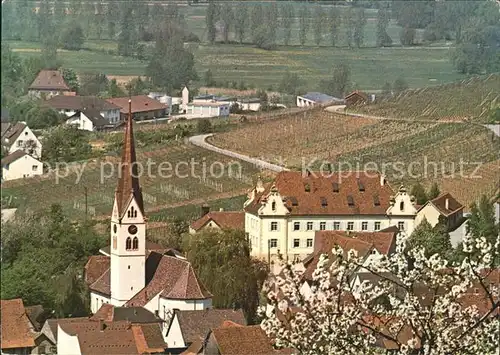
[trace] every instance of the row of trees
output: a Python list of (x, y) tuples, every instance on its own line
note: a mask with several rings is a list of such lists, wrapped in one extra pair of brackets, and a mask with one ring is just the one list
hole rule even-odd
[[(364, 38), (364, 27), (367, 23), (364, 8), (348, 7), (345, 11), (341, 11), (336, 7), (332, 7), (328, 10), (322, 6), (318, 5), (313, 8), (307, 5), (301, 6), (297, 11), (295, 6), (290, 2), (264, 4), (258, 3), (250, 5), (240, 2), (235, 6), (230, 3), (220, 5), (210, 0), (206, 13), (206, 26), (207, 40), (212, 44), (219, 39), (225, 43), (235, 42), (244, 43), (251, 42), (263, 49), (272, 49), (279, 43), (290, 45), (296, 21), (298, 24), (298, 35), (300, 44), (304, 45), (309, 43), (311, 32), (313, 42), (318, 46), (327, 42), (333, 46), (339, 46), (341, 35), (341, 24), (343, 24), (345, 45), (349, 47), (362, 47)], [(282, 32), (282, 42), (278, 38), (278, 32)], [(388, 20), (383, 27), (384, 33), (388, 25)]]

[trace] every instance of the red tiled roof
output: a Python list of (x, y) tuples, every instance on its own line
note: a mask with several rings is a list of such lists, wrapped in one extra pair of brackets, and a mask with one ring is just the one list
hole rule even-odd
[(1, 349), (8, 349), (29, 347), (33, 347), (35, 346), (33, 334), (30, 326), (30, 322), (26, 314), (22, 299), (13, 299), (9, 300), (1, 300)]
[(368, 96), (364, 93), (358, 90), (352, 92), (346, 96), (345, 95), (345, 99), (347, 99), (354, 96), (359, 96), (366, 100), (368, 99)]
[(128, 106), (129, 98), (132, 102), (132, 113), (146, 112), (160, 110), (164, 110), (168, 107), (157, 100), (152, 99), (146, 95), (137, 95), (139, 96), (113, 98), (107, 99), (107, 101), (121, 108), (120, 112), (124, 114), (128, 114)]
[(159, 324), (133, 325), (127, 321), (102, 322), (91, 319), (87, 319), (79, 322), (72, 322), (70, 323), (62, 322), (58, 324), (64, 332), (70, 335), (77, 336), (82, 354), (142, 354), (152, 352), (161, 352), (166, 348), (166, 344), (162, 340), (161, 330)]
[(175, 314), (177, 317), (184, 341), (187, 343), (192, 343), (196, 341), (202, 341), (211, 328), (215, 328), (221, 324), (230, 323), (237, 325), (246, 325), (246, 321), (243, 312), (240, 310), (224, 309), (205, 309), (207, 310), (191, 311), (176, 310)]
[(98, 311), (91, 317), (96, 320), (101, 319), (107, 321), (113, 321), (114, 307), (113, 305), (107, 303), (103, 303), (105, 304), (102, 304)]
[(253, 326), (229, 326), (216, 328), (211, 331), (216, 341), (220, 355), (233, 355), (237, 354), (242, 355), (274, 355), (278, 352), (272, 347), (270, 339), (259, 325)]
[(27, 125), (21, 122), (16, 122), (18, 123), (8, 123), (6, 124), (2, 123), (2, 129), (1, 144), (4, 146), (11, 147), (27, 126)]
[[(151, 251), (146, 259), (146, 286), (127, 302), (126, 306), (143, 306), (158, 294), (165, 298), (190, 300), (211, 298), (212, 295), (197, 277), (192, 266), (188, 261), (180, 259), (174, 256), (166, 255)], [(92, 283), (88, 283), (90, 290), (106, 295), (110, 296), (110, 266), (103, 272), (102, 267), (99, 263), (87, 263), (86, 268), (86, 273), (93, 276), (88, 280), (92, 281), (101, 271), (103, 273)], [(109, 264), (109, 257), (105, 256), (99, 258), (107, 258)]]
[[(429, 201), (439, 210), (440, 214), (441, 213), (446, 216), (447, 216), (456, 212), (464, 208), (465, 207), (461, 204), (454, 198), (448, 193), (443, 193), (434, 199)], [(446, 201), (448, 198), (448, 209), (446, 209)]]
[(90, 256), (85, 266), (84, 270), (84, 274), (85, 282), (89, 285), (93, 283), (102, 276), (105, 271), (109, 269), (110, 265), (110, 258), (106, 256), (99, 255), (95, 256)]
[(191, 265), (188, 261), (179, 259), (175, 257), (160, 254), (152, 252), (146, 260), (146, 279), (151, 281), (131, 299), (124, 306), (145, 306), (152, 298), (161, 293), (161, 297), (177, 299), (207, 299), (212, 297), (212, 295), (197, 278)]
[[(308, 176), (296, 171), (287, 171), (279, 173), (274, 181), (274, 185), (282, 198), (286, 198), (285, 204), (292, 215), (385, 215), (387, 209), (390, 205), (390, 198), (394, 193), (388, 183), (381, 184), (381, 175), (374, 172), (361, 172), (327, 173), (313, 172)], [(250, 213), (256, 214), (265, 201), (271, 190), (272, 183), (244, 209)], [(352, 198), (353, 206), (349, 206), (348, 195)], [(334, 191), (334, 187), (338, 187), (338, 192)], [(322, 204), (326, 201), (326, 206)]]
[(15, 161), (27, 155), (29, 155), (23, 150), (19, 149), (1, 159), (1, 164), (2, 166), (13, 163)]
[[(333, 247), (337, 245), (343, 249), (345, 254), (352, 249), (358, 251), (358, 257), (364, 258), (372, 249), (376, 249), (379, 253), (387, 255), (394, 251), (396, 242), (397, 230), (392, 230), (388, 229), (384, 231), (374, 232), (359, 232), (337, 231), (315, 231), (314, 250), (311, 256), (307, 258), (304, 262), (306, 269), (303, 276), (306, 280), (310, 280), (319, 260), (320, 254), (326, 254), (330, 255)], [(328, 262), (333, 262), (333, 259)]]
[(199, 231), (203, 227), (210, 221), (212, 221), (218, 225), (222, 229), (244, 229), (245, 213), (237, 211), (214, 211), (206, 214), (202, 217), (193, 222), (190, 227), (195, 231)]
[(59, 95), (51, 98), (46, 101), (45, 100), (45, 104), (55, 109), (59, 110), (66, 109), (78, 111), (89, 110), (106, 111), (119, 109), (120, 107), (100, 98), (93, 96), (78, 96), (80, 95), (73, 96)]
[(55, 70), (46, 70), (44, 69), (39, 72), (37, 76), (33, 82), (28, 89), (39, 90), (52, 90), (65, 91), (69, 91), (70, 89), (64, 80), (63, 75), (59, 71)]

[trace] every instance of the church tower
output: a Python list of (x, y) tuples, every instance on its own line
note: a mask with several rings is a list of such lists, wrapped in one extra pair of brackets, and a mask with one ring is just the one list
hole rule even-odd
[(131, 107), (131, 100), (129, 100), (129, 111), (125, 129), (122, 157), (118, 172), (119, 174), (111, 220), (111, 235), (110, 266), (111, 274), (110, 278), (111, 304), (120, 307), (141, 290), (145, 285), (145, 268), (146, 254), (145, 243), (146, 228), (142, 194), (139, 182), (134, 140)]

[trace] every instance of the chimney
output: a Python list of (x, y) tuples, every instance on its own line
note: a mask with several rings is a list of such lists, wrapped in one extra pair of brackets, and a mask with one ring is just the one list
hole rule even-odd
[(449, 210), (449, 198), (446, 198), (445, 201), (445, 209), (448, 210)]
[(207, 204), (203, 204), (201, 208), (201, 216), (199, 217), (203, 217), (204, 216), (210, 212), (210, 208)]
[(381, 174), (380, 177), (380, 185), (383, 186), (384, 186), (386, 182), (385, 175)]

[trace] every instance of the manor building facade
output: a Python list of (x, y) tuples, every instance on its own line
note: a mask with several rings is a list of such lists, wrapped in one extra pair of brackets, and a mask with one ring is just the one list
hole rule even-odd
[(419, 207), (403, 186), (396, 191), (389, 185), (383, 175), (373, 172), (357, 172), (325, 174), (310, 172), (283, 171), (279, 173), (271, 185), (265, 187), (260, 177), (244, 205), (245, 217), (245, 231), (251, 245), (252, 256), (271, 261), (275, 260), (279, 253), (286, 258), (302, 259), (313, 252), (315, 231), (334, 230), (360, 232), (377, 232), (392, 226), (409, 235), (415, 229), (415, 219)]

